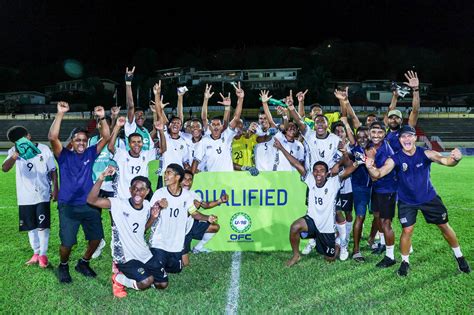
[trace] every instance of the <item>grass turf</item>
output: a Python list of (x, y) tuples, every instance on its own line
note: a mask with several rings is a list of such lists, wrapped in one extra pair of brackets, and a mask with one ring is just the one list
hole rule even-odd
[[(316, 311), (326, 313), (392, 313), (396, 312), (413, 313), (474, 313), (474, 283), (473, 274), (460, 274), (451, 250), (436, 227), (425, 223), (420, 214), (413, 238), (414, 253), (410, 256), (411, 268), (408, 278), (399, 278), (395, 273), (397, 266), (382, 271), (373, 266), (383, 257), (371, 255), (367, 249), (363, 252), (368, 260), (364, 265), (351, 261), (328, 264), (315, 253), (303, 258), (300, 263), (291, 268), (284, 267), (284, 263), (290, 256), (290, 252), (275, 252), (269, 253), (245, 252), (242, 256), (239, 307), (239, 313), (275, 312), (294, 313)], [(52, 204), (52, 229), (49, 254), (51, 266), (45, 270), (23, 264), (32, 256), (26, 233), (19, 233), (14, 171), (2, 174), (1, 204), (0, 263), (0, 313), (64, 312), (71, 313), (222, 313), (226, 305), (226, 295), (229, 284), (232, 253), (214, 253), (203, 255), (191, 255), (191, 266), (178, 275), (170, 275), (170, 287), (164, 291), (149, 290), (142, 292), (128, 290), (129, 296), (121, 300), (113, 298), (110, 280), (111, 270), (109, 217), (104, 215), (104, 226), (108, 245), (99, 259), (92, 261), (91, 265), (98, 273), (97, 279), (86, 279), (72, 269), (84, 250), (85, 240), (80, 232), (78, 244), (73, 250), (70, 265), (73, 284), (60, 286), (55, 275), (58, 262), (58, 223), (56, 204)], [(432, 178), (435, 186), (449, 210), (450, 223), (457, 233), (464, 254), (473, 265), (474, 249), (473, 223), (474, 195), (471, 191), (474, 158), (465, 158), (456, 168), (450, 168), (433, 165)], [(400, 236), (400, 225), (394, 222), (396, 238)], [(396, 259), (400, 261), (396, 240)]]

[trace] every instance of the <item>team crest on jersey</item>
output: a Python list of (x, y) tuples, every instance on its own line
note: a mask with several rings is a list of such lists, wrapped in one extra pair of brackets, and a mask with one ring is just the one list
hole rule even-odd
[(325, 150), (321, 151), (319, 149), (319, 154), (321, 158), (324, 158), (325, 154)]
[(404, 172), (407, 171), (408, 167), (409, 166), (405, 163), (402, 164), (402, 169)]
[(125, 212), (123, 212), (123, 214), (125, 217), (129, 217), (129, 213)]
[(212, 147), (213, 146), (209, 145), (205, 148), (208, 149), (212, 149)]
[(184, 145), (181, 144), (180, 149), (181, 150), (185, 149), (184, 148)]
[(329, 150), (333, 149), (332, 148), (332, 143), (330, 143), (329, 146)]
[(327, 194), (328, 190), (328, 188), (325, 188), (325, 192), (324, 190), (325, 196)]
[(143, 156), (142, 159), (143, 162), (145, 162), (145, 156)]
[(42, 155), (40, 155), (39, 158), (40, 162), (44, 162), (42, 161), (44, 160)]

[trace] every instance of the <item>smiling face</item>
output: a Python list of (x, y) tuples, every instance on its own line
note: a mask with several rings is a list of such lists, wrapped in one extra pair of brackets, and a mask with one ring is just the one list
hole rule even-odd
[(390, 115), (392, 116), (388, 117), (388, 126), (389, 126), (391, 130), (396, 130), (400, 128), (402, 121), (403, 120), (399, 117), (395, 115)]
[(400, 136), (399, 140), (402, 146), (403, 150), (404, 151), (408, 152), (412, 152), (416, 149), (415, 145), (417, 137), (414, 134), (410, 133), (404, 133)]
[(262, 129), (265, 131), (270, 127), (268, 120), (265, 114), (259, 114), (258, 122)]
[(345, 139), (347, 135), (346, 132), (345, 128), (342, 126), (338, 126), (336, 127), (335, 127), (334, 131), (335, 135), (336, 135), (343, 140)]
[(178, 135), (181, 129), (182, 125), (182, 123), (180, 119), (178, 118), (174, 118), (170, 121), (169, 126), (169, 131), (171, 135)]
[(222, 132), (223, 127), (222, 123), (220, 119), (213, 119), (210, 126), (211, 130), (212, 137), (216, 139), (217, 138), (219, 138)]
[(376, 145), (380, 144), (384, 139), (385, 137), (385, 130), (380, 128), (371, 128), (370, 131), (370, 140)]
[(288, 124), (288, 128), (286, 131), (286, 135), (288, 139), (288, 140), (292, 141), (293, 140), (297, 137), (298, 133), (298, 128), (294, 122), (289, 122)]
[(83, 132), (79, 132), (74, 135), (74, 136), (71, 143), (72, 145), (73, 151), (80, 154), (84, 153), (87, 147), (87, 143), (88, 139), (87, 135)]
[(325, 137), (327, 134), (328, 123), (325, 117), (323, 116), (319, 116), (315, 118), (315, 127), (316, 133), (319, 138)]
[(139, 155), (142, 149), (143, 145), (143, 141), (141, 136), (131, 136), (129, 142), (130, 150), (132, 154), (132, 155), (136, 156)]
[(358, 145), (363, 148), (366, 148), (368, 144), (369, 138), (368, 132), (366, 130), (362, 130), (357, 132), (356, 139)]
[(168, 186), (169, 186), (179, 183), (180, 175), (170, 168), (165, 169), (164, 178), (167, 187)]
[(317, 106), (316, 106), (312, 108), (310, 114), (310, 116), (314, 121), (317, 115), (322, 115), (323, 113), (322, 108), (321, 108)]
[(140, 180), (135, 180), (130, 188), (131, 198), (131, 200), (133, 204), (136, 208), (138, 208), (142, 206), (144, 200), (148, 194), (150, 190), (147, 187), (146, 183)]
[(201, 123), (196, 121), (192, 121), (190, 124), (191, 133), (193, 138), (200, 138), (202, 135), (202, 128)]
[(193, 182), (193, 176), (191, 174), (187, 173), (185, 173), (184, 178), (182, 182), (182, 187), (188, 190), (190, 190), (192, 186)]
[(313, 168), (313, 175), (315, 179), (317, 186), (319, 187), (323, 186), (326, 180), (327, 176), (327, 171), (325, 166), (320, 164), (319, 165), (315, 165)]
[(366, 117), (366, 126), (370, 126), (373, 122), (377, 121), (377, 117), (372, 115), (370, 115)]
[(137, 125), (137, 126), (142, 127), (145, 121), (146, 117), (143, 111), (140, 110), (135, 112), (135, 121)]

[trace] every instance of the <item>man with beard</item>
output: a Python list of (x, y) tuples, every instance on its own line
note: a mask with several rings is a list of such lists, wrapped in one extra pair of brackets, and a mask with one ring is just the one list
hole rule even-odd
[(418, 210), (420, 209), (427, 223), (436, 224), (452, 249), (460, 271), (466, 273), (471, 271), (467, 262), (463, 256), (455, 233), (448, 223), (448, 215), (447, 210), (432, 184), (430, 178), (431, 162), (446, 166), (456, 166), (462, 158), (462, 154), (457, 148), (451, 151), (450, 156), (444, 157), (438, 152), (415, 146), (416, 140), (416, 133), (414, 128), (410, 126), (403, 126), (399, 131), (399, 141), (402, 149), (386, 160), (383, 166), (376, 168), (374, 159), (368, 157), (365, 164), (372, 178), (379, 179), (389, 174), (395, 169), (399, 183), (398, 188), (398, 199), (399, 219), (402, 226), (402, 234), (400, 240), (400, 246), (402, 261), (397, 273), (401, 276), (407, 276), (409, 269), (409, 259), (411, 240)]
[(60, 187), (58, 201), (61, 246), (60, 244), (60, 264), (58, 270), (58, 275), (60, 283), (68, 283), (72, 281), (69, 271), (68, 262), (72, 247), (77, 243), (77, 232), (81, 224), (86, 238), (89, 242), (85, 253), (74, 269), (87, 277), (96, 277), (96, 273), (89, 267), (89, 260), (103, 237), (103, 231), (100, 212), (88, 205), (86, 201), (87, 195), (93, 186), (92, 175), (93, 164), (98, 155), (109, 141), (110, 131), (105, 118), (105, 112), (103, 107), (97, 106), (94, 110), (101, 124), (101, 138), (98, 143), (87, 148), (87, 131), (80, 129), (73, 130), (72, 140), (72, 150), (64, 149), (59, 138), (60, 126), (65, 113), (69, 111), (69, 105), (65, 102), (59, 102), (57, 106), (58, 112), (50, 129), (48, 137), (54, 155), (58, 162), (60, 174)]

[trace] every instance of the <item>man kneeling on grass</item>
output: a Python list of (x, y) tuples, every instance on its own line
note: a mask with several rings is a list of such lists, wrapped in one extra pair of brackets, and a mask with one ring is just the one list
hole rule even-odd
[(161, 199), (151, 206), (145, 198), (150, 191), (151, 183), (145, 176), (137, 176), (132, 179), (130, 190), (131, 197), (127, 199), (115, 198), (99, 198), (100, 188), (105, 178), (114, 174), (115, 168), (109, 166), (99, 177), (88, 196), (87, 203), (97, 207), (110, 209), (112, 217), (112, 253), (113, 259), (120, 273), (112, 275), (113, 295), (120, 298), (127, 295), (124, 286), (138, 290), (145, 290), (154, 284), (155, 288), (165, 288), (167, 283), (163, 279), (167, 277), (166, 273), (160, 261), (153, 256), (145, 240), (145, 232), (158, 217), (161, 209), (167, 207), (166, 199)]
[(344, 150), (344, 170), (337, 176), (333, 177), (329, 177), (329, 167), (325, 162), (321, 161), (315, 162), (312, 168), (312, 173), (308, 172), (303, 165), (286, 150), (276, 138), (274, 146), (281, 151), (291, 164), (301, 175), (301, 180), (309, 187), (307, 215), (293, 222), (290, 229), (290, 242), (294, 256), (285, 264), (289, 267), (297, 263), (300, 259), (299, 246), (301, 237), (302, 239), (312, 238), (316, 239), (316, 248), (319, 253), (325, 256), (326, 260), (331, 261), (335, 260), (337, 255), (336, 251), (335, 232), (335, 201), (341, 186), (341, 181), (350, 176), (350, 174), (356, 170), (358, 164), (349, 160)]

